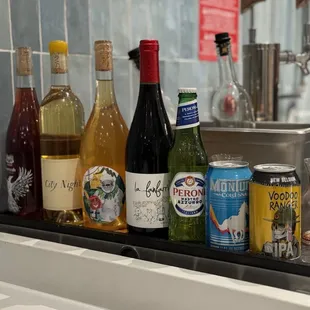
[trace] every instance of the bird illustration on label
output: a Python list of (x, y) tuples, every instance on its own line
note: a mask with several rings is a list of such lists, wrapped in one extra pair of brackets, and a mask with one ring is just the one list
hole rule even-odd
[(32, 171), (26, 169), (22, 167), (19, 167), (19, 171), (17, 179), (13, 181), (12, 182), (13, 176), (9, 176), (7, 180), (8, 202), (8, 210), (14, 213), (18, 213), (19, 212), (21, 207), (18, 204), (19, 199), (25, 197), (29, 191), (31, 186), (32, 186), (33, 176)]
[(213, 223), (216, 227), (219, 232), (223, 233), (229, 233), (234, 244), (235, 243), (241, 242), (245, 239), (245, 234), (248, 230), (247, 220), (246, 216), (247, 214), (248, 216), (249, 212), (248, 206), (246, 202), (243, 202), (239, 209), (238, 214), (239, 215), (233, 215), (226, 219), (220, 224), (218, 221), (213, 208), (211, 204), (210, 207), (210, 218)]

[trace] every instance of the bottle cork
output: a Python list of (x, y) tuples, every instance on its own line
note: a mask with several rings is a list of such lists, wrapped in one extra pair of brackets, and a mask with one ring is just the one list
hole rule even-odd
[(51, 72), (55, 74), (60, 74), (67, 73), (68, 71), (67, 58), (68, 50), (68, 46), (67, 42), (58, 40), (54, 40), (56, 41), (51, 41), (49, 44), (49, 49), (51, 60)]
[(16, 49), (16, 72), (18, 76), (27, 76), (32, 75), (32, 70), (33, 66), (32, 61), (32, 49), (29, 47), (20, 47)]
[(113, 67), (112, 48), (112, 42), (108, 40), (98, 40), (100, 41), (95, 41), (94, 45), (95, 55), (95, 67), (96, 71), (112, 71)]

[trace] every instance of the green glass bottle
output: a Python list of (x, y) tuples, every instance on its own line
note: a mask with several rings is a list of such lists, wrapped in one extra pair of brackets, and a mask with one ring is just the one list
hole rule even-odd
[(170, 175), (172, 181), (170, 187), (169, 226), (169, 239), (176, 241), (204, 242), (205, 238), (205, 184), (204, 179), (208, 166), (208, 159), (201, 139), (199, 118), (197, 102), (197, 92), (196, 88), (179, 88), (179, 100), (176, 125), (174, 146), (169, 153), (169, 158), (168, 162)]

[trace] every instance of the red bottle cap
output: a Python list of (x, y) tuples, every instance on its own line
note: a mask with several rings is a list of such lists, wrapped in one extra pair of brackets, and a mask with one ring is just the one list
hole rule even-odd
[(159, 46), (158, 40), (142, 40), (141, 39), (139, 48), (140, 52), (140, 83), (159, 83), (159, 60), (158, 56)]

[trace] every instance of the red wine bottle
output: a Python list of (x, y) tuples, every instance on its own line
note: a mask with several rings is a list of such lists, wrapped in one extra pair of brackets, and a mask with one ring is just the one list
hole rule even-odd
[(15, 95), (15, 103), (7, 132), (6, 147), (6, 163), (7, 179), (8, 201), (8, 210), (13, 213), (27, 218), (40, 219), (42, 215), (42, 194), (40, 154), (39, 114), (39, 106), (32, 74), (32, 53), (31, 48), (25, 47), (21, 47), (16, 49), (16, 62), (17, 84)]
[(169, 191), (170, 179), (168, 171), (168, 154), (173, 142), (173, 135), (167, 114), (164, 107), (159, 80), (159, 61), (158, 57), (159, 45), (157, 40), (142, 40), (139, 47), (140, 51), (140, 88), (138, 100), (134, 116), (127, 141), (126, 150), (126, 202), (128, 230), (132, 232), (156, 237), (167, 238), (168, 234), (168, 223)]

